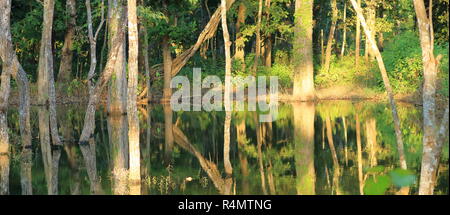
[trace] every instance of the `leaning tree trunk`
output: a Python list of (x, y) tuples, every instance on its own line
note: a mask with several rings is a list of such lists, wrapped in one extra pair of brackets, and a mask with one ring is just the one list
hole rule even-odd
[(325, 54), (325, 65), (324, 63), (325, 72), (328, 72), (329, 70), (331, 59), (331, 54), (334, 37), (338, 16), (338, 12), (337, 7), (336, 0), (332, 0), (331, 2), (332, 10), (332, 21), (330, 30), (328, 38), (327, 43)]
[(381, 74), (383, 81), (385, 87), (387, 92), (390, 104), (393, 117), (395, 131), (399, 156), (401, 161), (400, 166), (404, 169), (408, 168), (407, 167), (405, 160), (403, 141), (401, 130), (400, 121), (397, 110), (396, 104), (394, 98), (393, 93), (386, 70), (381, 54), (378, 49), (375, 39), (372, 34), (371, 29), (367, 25), (361, 9), (357, 4), (355, 0), (350, 0), (359, 18), (361, 24), (364, 30), (366, 36), (376, 57)]
[(315, 99), (314, 98), (313, 64), (312, 34), (313, 32), (313, 0), (295, 0), (295, 12), (294, 41), (294, 57), (293, 61), (294, 67), (294, 88), (293, 92), (294, 100), (306, 101)]

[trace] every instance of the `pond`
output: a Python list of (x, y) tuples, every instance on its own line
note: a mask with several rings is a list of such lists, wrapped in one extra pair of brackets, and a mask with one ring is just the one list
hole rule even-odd
[[(76, 141), (81, 133), (84, 116), (84, 105), (58, 106), (59, 132), (65, 144), (61, 147), (44, 147), (39, 142), (38, 112), (44, 107), (32, 107), (32, 150), (24, 150), (18, 145), (20, 140), (17, 109), (8, 110), (8, 124), (10, 140), (10, 155), (0, 155), (0, 187), (12, 194), (109, 194), (252, 194), (304, 195), (417, 194), (422, 152), (422, 109), (409, 104), (398, 104), (399, 113), (404, 140), (404, 152), (407, 169), (402, 169), (389, 106), (384, 103), (364, 101), (327, 101), (318, 103), (279, 104), (277, 121), (259, 123), (257, 111), (233, 112), (230, 132), (231, 140), (229, 157), (233, 174), (225, 174), (223, 136), (225, 112), (172, 112), (167, 105), (155, 104), (139, 107), (140, 129), (140, 157), (141, 183), (132, 183), (128, 181), (129, 160), (126, 116), (108, 116), (102, 107), (97, 111), (95, 134), (91, 139), (91, 145), (78, 145)], [(434, 194), (449, 194), (448, 145), (445, 143)]]

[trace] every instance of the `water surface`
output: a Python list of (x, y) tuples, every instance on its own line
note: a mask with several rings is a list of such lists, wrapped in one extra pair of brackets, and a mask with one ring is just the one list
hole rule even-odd
[[(66, 144), (61, 148), (46, 148), (39, 145), (39, 132), (37, 115), (40, 107), (32, 107), (32, 154), (22, 150), (18, 145), (20, 140), (17, 110), (8, 111), (8, 126), (10, 130), (11, 154), (0, 159), (0, 165), (10, 165), (9, 174), (3, 171), (0, 180), (1, 186), (8, 187), (10, 195), (30, 192), (37, 194), (223, 194), (322, 194), (330, 195), (367, 194), (417, 194), (421, 161), (422, 145), (421, 109), (409, 104), (399, 104), (399, 112), (404, 139), (407, 170), (401, 169), (390, 109), (387, 104), (371, 102), (330, 101), (316, 104), (310, 103), (280, 104), (278, 119), (271, 123), (258, 123), (258, 112), (234, 112), (231, 121), (231, 146), (230, 157), (233, 175), (226, 175), (224, 169), (223, 140), (224, 112), (171, 112), (168, 106), (160, 105), (140, 106), (139, 111), (140, 124), (141, 176), (141, 185), (130, 184), (127, 179), (129, 163), (126, 116), (108, 116), (101, 107), (97, 112), (95, 133), (89, 146), (79, 146), (76, 142), (81, 132), (84, 116), (84, 106), (60, 106), (58, 110), (59, 130)], [(445, 143), (434, 194), (448, 194), (448, 144)]]

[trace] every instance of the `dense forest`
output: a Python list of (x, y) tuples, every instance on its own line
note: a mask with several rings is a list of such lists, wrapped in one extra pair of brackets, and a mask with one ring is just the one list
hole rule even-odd
[[(262, 194), (448, 194), (449, 4), (447, 0), (140, 0), (0, 0), (0, 194), (18, 193), (27, 194), (40, 193), (37, 183), (45, 185), (43, 193), (56, 194), (63, 192), (127, 194), (168, 193), (179, 185), (181, 194), (191, 180), (198, 180), (202, 186), (211, 179), (214, 189), (205, 193), (248, 194), (255, 190)], [(201, 78), (214, 74), (224, 80), (224, 99), (225, 111), (213, 113), (173, 111), (169, 103), (177, 87), (171, 86), (172, 77), (185, 76), (192, 80), (194, 68), (201, 68)], [(229, 110), (230, 96), (235, 91), (231, 82), (249, 76), (271, 76), (279, 78), (279, 118), (273, 122), (260, 122), (257, 114), (260, 110), (238, 112)], [(89, 192), (73, 192), (73, 182), (57, 182), (67, 174), (76, 181), (81, 178), (78, 165), (85, 166)], [(59, 162), (70, 167), (70, 174), (58, 169)], [(108, 185), (102, 184), (101, 178), (112, 178)], [(200, 184), (189, 193), (201, 193)], [(41, 177), (38, 171), (45, 175), (45, 180), (34, 179)], [(190, 163), (183, 169), (180, 162)], [(64, 183), (72, 184), (66, 190)]]

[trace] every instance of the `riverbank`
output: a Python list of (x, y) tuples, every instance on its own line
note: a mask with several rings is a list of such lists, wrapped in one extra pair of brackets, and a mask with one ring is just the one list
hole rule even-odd
[[(381, 92), (368, 88), (353, 86), (334, 86), (332, 87), (320, 88), (316, 89), (316, 101), (335, 100), (347, 100), (358, 101), (362, 100), (381, 101), (387, 101), (387, 97), (386, 92)], [(57, 104), (87, 103), (89, 98), (87, 90), (87, 87), (80, 86), (75, 90), (71, 90), (71, 93), (57, 93)], [(415, 93), (405, 94), (395, 94), (395, 100), (399, 102), (412, 104), (418, 106), (422, 106), (422, 96), (420, 92)], [(279, 92), (279, 102), (292, 102), (292, 89), (289, 89)], [(19, 104), (19, 94), (16, 88), (12, 88), (11, 95), (9, 101), (10, 105), (14, 106)], [(438, 93), (436, 97), (437, 109), (443, 109), (449, 98)], [(37, 100), (37, 91), (35, 85), (30, 86), (30, 101), (31, 105), (38, 105)], [(162, 96), (162, 92), (155, 92), (152, 96), (151, 102), (158, 103)], [(102, 102), (107, 103), (107, 90), (103, 91)], [(148, 103), (144, 95), (139, 103), (142, 104)], [(63, 92), (63, 90), (59, 90), (59, 92)]]

